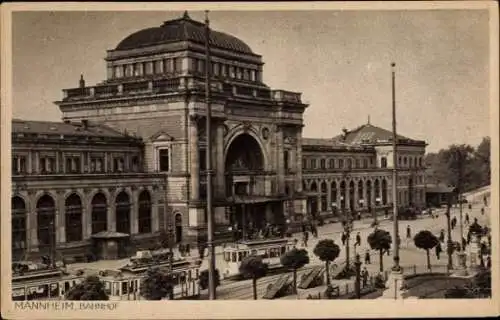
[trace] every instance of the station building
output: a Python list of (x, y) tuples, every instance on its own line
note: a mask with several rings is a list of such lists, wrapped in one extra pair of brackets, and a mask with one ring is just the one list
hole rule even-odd
[[(135, 249), (151, 246), (165, 230), (176, 243), (203, 241), (206, 237), (206, 142), (209, 135), (212, 140), (215, 239), (224, 239), (230, 236), (230, 229), (251, 223), (257, 228), (269, 223), (279, 225), (299, 223), (316, 213), (331, 213), (332, 203), (352, 209), (371, 206), (383, 206), (390, 203), (392, 147), (387, 131), (371, 125), (366, 125), (331, 139), (306, 139), (302, 137), (303, 115), (308, 105), (301, 101), (301, 93), (271, 88), (263, 81), (263, 59), (242, 41), (226, 33), (210, 30), (211, 108), (211, 133), (206, 132), (205, 69), (205, 24), (192, 20), (186, 12), (182, 17), (130, 34), (106, 55), (107, 78), (96, 85), (86, 85), (83, 75), (75, 88), (64, 89), (62, 99), (56, 103), (62, 113), (62, 122), (12, 121), (12, 246), (15, 259), (36, 256), (55, 250), (62, 255), (82, 258), (92, 253), (96, 258), (132, 255)], [(425, 142), (399, 137), (400, 166), (404, 169), (399, 182), (402, 203), (422, 203), (424, 182), (422, 158), (425, 151)]]

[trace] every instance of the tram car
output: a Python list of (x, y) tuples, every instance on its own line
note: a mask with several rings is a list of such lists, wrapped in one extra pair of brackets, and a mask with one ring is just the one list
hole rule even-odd
[(224, 267), (221, 276), (222, 279), (243, 279), (243, 276), (240, 274), (239, 269), (242, 260), (246, 257), (252, 255), (257, 255), (262, 257), (264, 263), (268, 264), (268, 269), (277, 269), (282, 268), (280, 259), (283, 254), (293, 249), (295, 245), (294, 241), (288, 239), (278, 238), (276, 239), (265, 239), (241, 241), (233, 244), (226, 245), (223, 251)]
[(195, 263), (182, 259), (164, 260), (164, 252), (155, 252), (154, 254), (144, 253), (132, 258), (130, 263), (117, 270), (100, 270), (93, 267), (94, 263), (85, 264), (85, 269), (75, 269), (71, 272), (58, 268), (54, 268), (42, 264), (29, 262), (17, 263), (13, 266), (12, 289), (12, 301), (37, 300), (64, 300), (67, 293), (70, 289), (84, 281), (88, 276), (95, 275), (103, 282), (105, 290), (111, 300), (141, 300), (140, 285), (147, 270), (151, 267), (157, 267), (173, 273), (175, 281), (174, 288), (174, 299), (195, 299), (200, 295), (199, 280), (199, 268)]

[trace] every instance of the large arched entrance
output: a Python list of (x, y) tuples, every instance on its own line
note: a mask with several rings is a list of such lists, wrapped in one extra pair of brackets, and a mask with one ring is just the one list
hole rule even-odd
[(131, 205), (128, 194), (123, 191), (117, 195), (116, 200), (116, 231), (121, 233), (130, 234), (130, 209)]
[(149, 233), (152, 231), (151, 214), (152, 210), (151, 199), (149, 192), (145, 190), (140, 193), (138, 200), (139, 204), (138, 219), (138, 233)]
[(26, 206), (24, 200), (20, 197), (16, 196), (11, 199), (12, 221), (11, 225), (12, 227), (12, 241), (11, 245), (12, 249), (12, 257), (13, 261), (17, 260), (22, 259), (26, 249)]
[[(242, 133), (232, 140), (226, 151), (225, 162), (226, 186), (226, 196), (230, 199), (233, 210), (230, 219), (233, 223), (232, 228), (244, 238), (251, 238), (257, 234), (259, 230), (263, 230), (269, 225), (284, 223), (284, 213), (285, 201), (281, 199), (271, 199), (266, 193), (265, 187), (267, 178), (264, 170), (266, 166), (264, 152), (255, 137), (248, 133)], [(283, 165), (283, 161), (279, 162)], [(281, 196), (285, 197), (285, 193)]]
[(102, 231), (107, 231), (107, 203), (106, 196), (101, 193), (96, 193), (92, 199), (91, 204), (91, 208), (92, 224), (91, 233), (96, 234)]
[(82, 241), (82, 205), (80, 197), (76, 194), (71, 194), (65, 201), (65, 220), (66, 242)]
[(55, 202), (53, 198), (49, 195), (43, 195), (37, 202), (36, 208), (37, 210), (37, 234), (39, 245), (40, 251), (47, 253), (47, 252), (54, 253), (56, 244), (55, 229)]

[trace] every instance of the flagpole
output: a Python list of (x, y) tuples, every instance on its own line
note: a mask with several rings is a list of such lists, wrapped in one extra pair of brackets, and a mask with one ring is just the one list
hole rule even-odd
[(207, 177), (206, 181), (207, 195), (206, 203), (207, 217), (207, 243), (209, 258), (208, 256), (209, 270), (209, 300), (216, 300), (215, 275), (215, 253), (213, 240), (214, 230), (213, 222), (212, 193), (212, 164), (211, 157), (212, 153), (211, 124), (210, 78), (211, 65), (210, 56), (210, 49), (209, 45), (210, 33), (208, 14), (208, 9), (205, 12), (205, 89), (206, 115), (206, 136), (207, 145), (206, 160), (206, 171)]
[(394, 236), (393, 241), (394, 245), (393, 256), (393, 263), (394, 261), (393, 270), (398, 272), (400, 268), (399, 263), (400, 258), (399, 255), (399, 246), (398, 213), (397, 188), (397, 176), (398, 178), (397, 169), (398, 161), (397, 152), (397, 144), (396, 121), (396, 113), (395, 90), (395, 63), (391, 63), (392, 79), (392, 130), (393, 138), (392, 136), (393, 159), (393, 168), (392, 172), (393, 180), (392, 186), (393, 206), (393, 232)]

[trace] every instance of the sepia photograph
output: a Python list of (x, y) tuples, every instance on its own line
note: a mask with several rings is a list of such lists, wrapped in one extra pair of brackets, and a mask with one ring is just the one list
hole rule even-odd
[[(419, 311), (440, 301), (452, 301), (468, 315), (463, 303), (499, 313), (491, 274), (498, 280), (498, 110), (498, 14), (492, 2), (479, 1), (469, 7), (395, 6), (380, 2), (358, 8), (351, 3), (299, 7), (261, 4), (181, 4), (145, 6), (91, 3), (84, 5), (2, 6), (2, 56), (2, 137), (2, 280), (2, 309), (21, 317), (38, 312), (60, 319), (88, 311), (85, 317), (125, 316), (161, 316), (179, 304), (178, 317), (203, 317), (194, 306), (226, 301), (223, 308), (232, 309), (237, 300), (257, 303), (231, 317), (255, 317), (265, 313), (254, 308), (279, 308), (291, 317), (305, 317), (297, 303), (311, 307), (311, 299), (330, 309), (346, 299), (353, 307), (369, 300), (382, 304), (411, 300)], [(153, 301), (156, 311), (145, 311)]]

